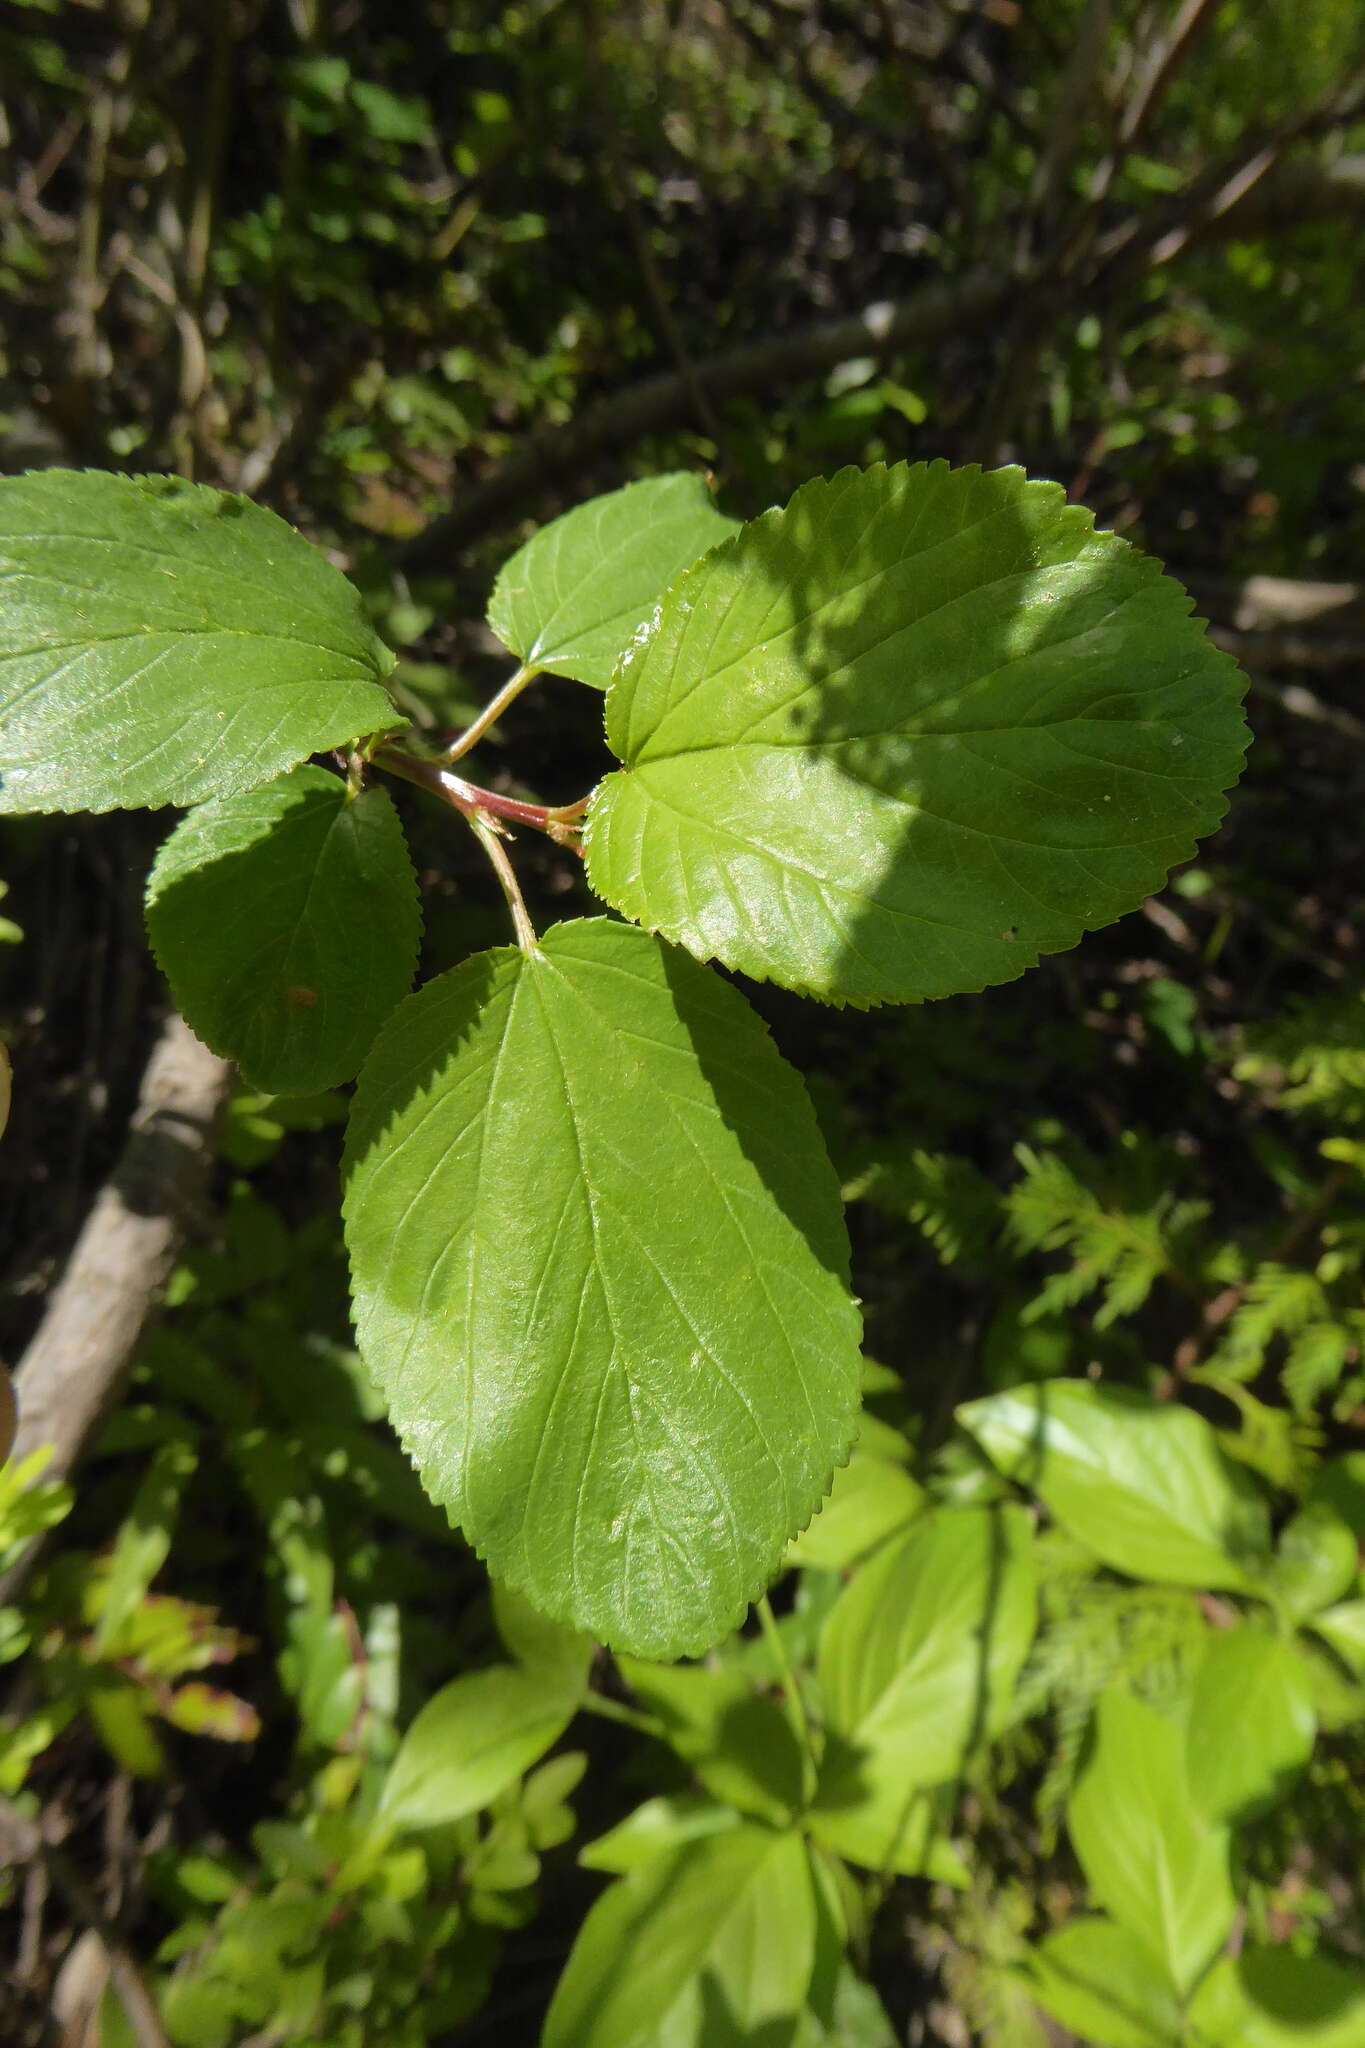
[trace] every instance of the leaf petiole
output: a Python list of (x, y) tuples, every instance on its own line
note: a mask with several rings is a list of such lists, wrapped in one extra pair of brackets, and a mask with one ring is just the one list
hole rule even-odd
[(469, 751), (515, 700), (541, 672), (538, 668), (524, 664), (501, 688), (471, 723), (444, 752), (441, 758), (445, 764), (450, 765)]

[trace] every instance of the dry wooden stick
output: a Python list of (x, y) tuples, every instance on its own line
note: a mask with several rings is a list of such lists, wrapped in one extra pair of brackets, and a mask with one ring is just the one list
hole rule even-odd
[[(66, 1269), (16, 1372), (20, 1416), (14, 1455), (22, 1457), (43, 1444), (55, 1447), (44, 1477), (61, 1478), (72, 1470), (91, 1435), (118, 1398), (142, 1332), (156, 1309), (187, 1230), (201, 1203), (214, 1155), (213, 1136), (228, 1090), (232, 1067), (198, 1042), (177, 1014), (168, 1019), (147, 1065), (125, 1148), (78, 1237)], [(35, 1544), (0, 1580), (0, 1604), (15, 1597), (37, 1558)]]

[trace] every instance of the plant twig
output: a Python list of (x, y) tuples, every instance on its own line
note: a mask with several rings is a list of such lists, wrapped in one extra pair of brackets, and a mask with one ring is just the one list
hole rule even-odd
[(444, 752), (442, 758), (445, 764), (449, 765), (466, 754), (540, 673), (538, 668), (524, 665), (500, 689), (473, 721)]
[(524, 954), (533, 954), (538, 948), (538, 937), (528, 912), (513, 869), (495, 824), (483, 811), (476, 809), (469, 816), (470, 825), (493, 867), (511, 913), (517, 944)]
[[(164, 1285), (203, 1197), (214, 1155), (213, 1136), (228, 1090), (232, 1068), (196, 1040), (180, 1017), (171, 1015), (150, 1058), (123, 1154), (98, 1196), (36, 1333), (17, 1368), (14, 1382), (20, 1415), (14, 1454), (19, 1459), (43, 1444), (55, 1447), (44, 1478), (55, 1479), (70, 1474), (91, 1436), (118, 1398), (141, 1334), (159, 1305)], [(36, 1562), (41, 1547), (34, 1543), (0, 1580), (0, 1604), (14, 1599)]]
[(762, 1633), (776, 1669), (787, 1709), (802, 1757), (807, 1796), (813, 1794), (818, 1765), (811, 1727), (802, 1694), (766, 1593), (755, 1604)]
[(8, 1800), (0, 1798), (0, 1852), (7, 1861), (37, 1865), (44, 1870), (54, 1890), (61, 1894), (74, 1920), (96, 1936), (105, 1954), (110, 1981), (126, 2015), (138, 2048), (171, 2048), (151, 1992), (135, 1958), (73, 1861), (49, 1838), (42, 1825), (31, 1820)]

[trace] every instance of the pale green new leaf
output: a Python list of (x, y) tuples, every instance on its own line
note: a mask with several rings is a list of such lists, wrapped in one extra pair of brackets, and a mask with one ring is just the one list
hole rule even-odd
[(916, 1518), (927, 1502), (923, 1490), (893, 1460), (855, 1452), (848, 1465), (835, 1472), (832, 1491), (807, 1529), (789, 1547), (786, 1562), (790, 1566), (838, 1571), (847, 1568)]
[(1035, 1620), (1035, 1584), (1029, 1519), (1022, 1509), (945, 1510), (923, 1518), (859, 1570), (841, 1597), (822, 1632), (817, 1668), (825, 1709), (827, 1741), (815, 1811), (821, 1841), (871, 1867), (897, 1867), (898, 1835), (914, 1793), (958, 1776), (971, 1749), (999, 1729), (1008, 1715), (1012, 1689), (1032, 1639)]
[(1357, 1598), (1331, 1607), (1315, 1615), (1308, 1626), (1325, 1640), (1356, 1677), (1365, 1680), (1365, 1598)]
[(964, 1405), (957, 1416), (1002, 1473), (1039, 1496), (1059, 1523), (1117, 1571), (1166, 1583), (1257, 1591), (1270, 1547), (1265, 1506), (1244, 1474), (1222, 1457), (1210, 1426), (1193, 1411), (1122, 1388), (1058, 1379), (1020, 1387)]
[(704, 1788), (714, 1797), (759, 1820), (785, 1827), (803, 1804), (803, 1757), (789, 1720), (774, 1700), (757, 1694), (745, 1672), (729, 1668), (650, 1664), (636, 1658), (618, 1658), (622, 1675), (643, 1706), (660, 1724), (671, 1747), (691, 1768)]
[(1168, 1978), (1142, 1941), (1117, 1923), (1096, 1916), (1073, 1920), (1051, 1933), (1032, 1954), (1020, 1978), (1031, 1996), (1076, 2037), (1099, 2048), (1170, 2048), (1180, 2038), (1180, 2009)]
[(189, 812), (162, 847), (147, 884), (147, 924), (153, 949), (190, 1027), (212, 1049), (237, 1060), (251, 1085), (276, 1094), (312, 1093), (354, 1079), (382, 1022), (412, 986), (420, 939), (417, 885), (399, 820), (387, 792), (371, 788), (352, 798), (340, 777), (306, 765), (261, 788), (206, 804)]
[(1310, 1678), (1293, 1641), (1250, 1626), (1211, 1637), (1195, 1674), (1186, 1733), (1188, 1778), (1201, 1813), (1211, 1821), (1237, 1822), (1281, 1797), (1311, 1755), (1317, 1729)]
[(502, 640), (529, 667), (553, 671), (605, 689), (618, 657), (667, 589), (709, 549), (738, 529), (738, 523), (717, 511), (702, 477), (689, 473), (676, 473), (638, 482), (587, 502), (544, 527), (502, 567), (489, 605), (489, 623)]
[(578, 1935), (546, 2019), (541, 2048), (722, 2048), (758, 2041), (782, 2048), (796, 2031), (815, 1963), (818, 1907), (807, 1850), (798, 1836), (745, 1825), (712, 1835), (650, 1862), (613, 1884), (594, 1905)]
[(1321, 1953), (1299, 1955), (1285, 1947), (1250, 1948), (1236, 1958), (1220, 1958), (1195, 1996), (1190, 2009), (1191, 2048), (1358, 2048), (1365, 2039), (1365, 1974)]
[(1283, 1527), (1264, 1585), (1264, 1596), (1290, 1619), (1299, 1625), (1321, 1610), (1341, 1600), (1355, 1586), (1359, 1565), (1359, 1545), (1355, 1530), (1324, 1501), (1310, 1501)]
[(695, 566), (665, 596), (653, 624), (624, 652), (607, 696), (607, 739), (624, 766), (599, 787), (585, 842), (591, 885), (621, 912), (730, 967), (837, 1002), (913, 1001), (1001, 983), (1140, 903), (1219, 820), (1245, 744), (1238, 669), (1208, 643), (1184, 590), (1050, 483), (936, 464), (845, 471), (804, 485), (785, 510), (767, 513)]
[(519, 1667), (553, 1687), (581, 1695), (586, 1689), (593, 1648), (592, 1638), (540, 1612), (524, 1595), (511, 1586), (495, 1581), (491, 1589), (494, 1620), (504, 1645)]
[(174, 478), (51, 470), (0, 481), (0, 813), (192, 804), (266, 782), (311, 754), (405, 724), (381, 683), (393, 661), (368, 624), (359, 595), (319, 551), (275, 515), (238, 497)]
[(389, 1020), (359, 1081), (348, 1145), (347, 1221), (360, 1345), (430, 1493), (451, 1510), (493, 1569), (545, 1611), (629, 1652), (661, 1659), (702, 1652), (737, 1623), (819, 1502), (857, 1426), (858, 1335), (837, 1186), (804, 1088), (737, 990), (631, 927), (593, 920), (557, 925), (532, 954), (501, 948), (429, 984)]
[(586, 1845), (577, 1856), (582, 1867), (622, 1876), (647, 1864), (661, 1854), (672, 1853), (689, 1843), (742, 1825), (736, 1809), (693, 1793), (656, 1796), (645, 1801), (613, 1828)]
[(1229, 1875), (1229, 1830), (1205, 1823), (1196, 1813), (1180, 1729), (1123, 1689), (1111, 1687), (1096, 1703), (1093, 1746), (1068, 1805), (1068, 1830), (1095, 1899), (1163, 1964), (1177, 1993), (1186, 1994), (1208, 1964), (1230, 1925), (1237, 1906)]
[(531, 1767), (562, 1734), (577, 1707), (578, 1689), (552, 1686), (543, 1676), (503, 1664), (457, 1678), (429, 1699), (405, 1734), (384, 1783), (380, 1801), (380, 1817), (393, 1826), (415, 1829), (445, 1824), (482, 1809)]

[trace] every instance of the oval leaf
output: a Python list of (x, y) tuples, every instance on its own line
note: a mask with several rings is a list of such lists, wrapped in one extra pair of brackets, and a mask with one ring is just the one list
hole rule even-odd
[(791, 2040), (811, 1979), (816, 1954), (817, 1904), (808, 1855), (799, 1837), (743, 1825), (688, 1844), (674, 1854), (660, 1856), (610, 1886), (588, 1914), (555, 1992), (542, 2037), (542, 2048), (684, 2048), (703, 2041), (721, 2048), (762, 2040), (776, 2048)]
[(1182, 588), (1051, 484), (937, 464), (856, 470), (812, 482), (701, 562), (666, 595), (654, 624), (623, 656), (607, 698), (607, 738), (625, 769), (605, 779), (591, 810), (585, 843), (591, 884), (621, 912), (730, 967), (836, 1002), (912, 1001), (1015, 979), (1038, 959), (1138, 905), (1218, 821), (1245, 745), (1237, 667), (1208, 643)]
[(505, 564), (495, 586), (487, 615), (494, 631), (528, 667), (554, 671), (605, 690), (619, 656), (667, 588), (714, 545), (738, 529), (738, 523), (717, 511), (701, 476), (677, 473), (635, 483), (594, 499), (545, 526)]
[(189, 804), (251, 788), (317, 752), (405, 724), (380, 684), (394, 660), (370, 629), (358, 594), (321, 553), (275, 515), (241, 498), (173, 478), (52, 470), (0, 481), (0, 573), (7, 591), (0, 626), (0, 813)]
[(1168, 1979), (1145, 1945), (1120, 1925), (1101, 1918), (1081, 1917), (1050, 1933), (1028, 1959), (1027, 1974), (1020, 1976), (1031, 1996), (1078, 2039), (1101, 2048), (1168, 2048), (1180, 2039), (1181, 2013)]
[(1220, 1958), (1198, 1990), (1189, 2010), (1198, 2048), (1214, 2043), (1217, 2048), (1358, 2048), (1365, 2035), (1365, 1973), (1323, 1953), (1298, 1954), (1283, 1946), (1246, 1949), (1240, 1956)]
[(213, 1050), (238, 1060), (251, 1085), (276, 1094), (308, 1094), (353, 1079), (385, 1018), (408, 991), (416, 968), (420, 934), (416, 882), (398, 817), (386, 792), (374, 788), (351, 798), (342, 779), (319, 768), (305, 767), (262, 788), (198, 807), (187, 815), (161, 849), (148, 882), (147, 921), (152, 947), (191, 1029)]
[(817, 1669), (826, 1709), (827, 1744), (816, 1803), (815, 1824), (823, 1842), (869, 1867), (904, 1867), (897, 1861), (899, 1832), (914, 1792), (957, 1776), (971, 1748), (1001, 1726), (1035, 1626), (1035, 1582), (1028, 1515), (1016, 1506), (946, 1510), (925, 1517), (861, 1568), (840, 1598), (822, 1633)]
[(1101, 1694), (1096, 1706), (1093, 1745), (1068, 1806), (1068, 1830), (1095, 1899), (1164, 1964), (1173, 1986), (1182, 1996), (1190, 1990), (1228, 1931), (1237, 1906), (1229, 1875), (1229, 1834), (1225, 1828), (1208, 1826), (1195, 1813), (1180, 1731), (1154, 1710), (1125, 1691), (1114, 1687)]
[(1057, 1521), (1111, 1567), (1137, 1578), (1200, 1587), (1260, 1591), (1269, 1549), (1267, 1513), (1250, 1482), (1221, 1455), (1209, 1424), (1191, 1411), (1123, 1388), (1052, 1379), (965, 1404), (956, 1413), (1001, 1473), (1038, 1494)]
[(491, 1566), (544, 1610), (620, 1648), (660, 1660), (701, 1652), (737, 1623), (819, 1501), (855, 1429), (860, 1359), (839, 1193), (804, 1088), (737, 991), (639, 931), (592, 919), (557, 926), (529, 956), (507, 948), (476, 957), (413, 996), (387, 1024), (360, 1078), (348, 1146), (347, 1222), (360, 1344), (428, 1489), (462, 1524)]
[(400, 1744), (384, 1784), (380, 1804), (381, 1817), (397, 1827), (420, 1828), (450, 1823), (486, 1806), (534, 1764), (560, 1736), (575, 1712), (578, 1693), (547, 1684), (544, 1676), (501, 1665), (459, 1677), (434, 1695), (417, 1715)]
[(792, 1567), (844, 1571), (923, 1512), (927, 1500), (922, 1488), (892, 1459), (855, 1452), (848, 1465), (836, 1472), (830, 1494), (807, 1529), (789, 1547), (786, 1563)]
[(1210, 1820), (1237, 1822), (1278, 1799), (1311, 1756), (1317, 1727), (1310, 1676), (1293, 1641), (1252, 1626), (1210, 1637), (1195, 1674), (1186, 1734), (1188, 1776), (1200, 1811)]

